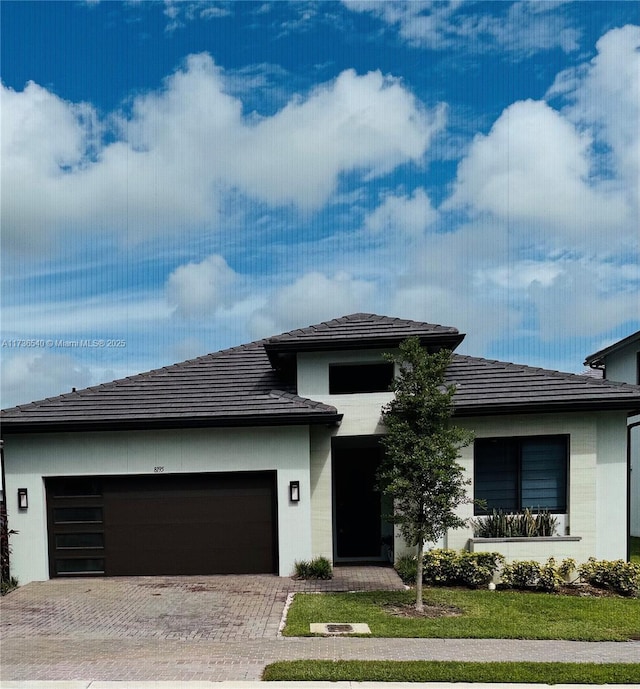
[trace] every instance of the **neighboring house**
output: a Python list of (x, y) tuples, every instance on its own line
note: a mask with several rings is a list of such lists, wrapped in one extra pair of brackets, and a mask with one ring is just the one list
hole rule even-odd
[[(13, 537), (12, 572), (22, 583), (55, 576), (271, 572), (289, 576), (296, 561), (322, 555), (337, 563), (383, 561), (395, 543), (395, 555), (405, 548), (385, 517), (390, 507), (375, 490), (375, 472), (380, 459), (381, 407), (393, 397), (387, 390), (395, 370), (383, 357), (409, 336), (418, 336), (426, 348), (456, 348), (465, 336), (454, 328), (368, 314), (354, 314), (139, 375), (7, 410), (2, 413), (9, 525), (20, 533)], [(470, 493), (508, 511), (528, 506), (547, 508), (560, 517), (560, 536), (548, 539), (518, 539), (487, 543), (474, 541), (470, 527), (449, 532), (443, 542), (446, 547), (499, 550), (511, 558), (575, 557), (624, 558), (627, 548), (626, 413), (640, 410), (640, 387), (454, 354), (448, 376), (457, 386), (455, 397), (456, 422), (476, 431), (476, 442), (462, 451), (461, 462), (472, 482)], [(473, 505), (463, 504), (459, 514), (472, 518)]]
[[(604, 379), (614, 381), (630, 383), (640, 385), (640, 330), (625, 338), (587, 357), (583, 364), (602, 371)], [(630, 478), (629, 483), (629, 507), (630, 535), (640, 538), (640, 414), (628, 418), (628, 442)]]

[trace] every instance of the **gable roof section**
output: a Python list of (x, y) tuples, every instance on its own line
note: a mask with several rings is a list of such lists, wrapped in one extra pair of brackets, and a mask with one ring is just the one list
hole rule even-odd
[(583, 365), (595, 368), (599, 368), (605, 365), (603, 359), (611, 354), (632, 344), (635, 342), (640, 342), (640, 330), (604, 348), (586, 357)]
[[(2, 411), (2, 428), (5, 433), (69, 430), (279, 425), (304, 424), (334, 424), (343, 418), (335, 406), (297, 396), (294, 384), (274, 368), (271, 359), (274, 355), (289, 357), (297, 351), (316, 351), (365, 347), (391, 348), (408, 336), (415, 335), (432, 343), (459, 342), (462, 337), (455, 328), (365, 314), (348, 316), (123, 379)], [(457, 386), (454, 402), (456, 415), (463, 416), (540, 412), (618, 409), (632, 411), (640, 409), (640, 387), (632, 385), (485, 359), (454, 354), (447, 378)]]
[(71, 427), (75, 429), (181, 427), (250, 425), (281, 425), (319, 423), (335, 423), (342, 418), (334, 407), (297, 396), (292, 388), (284, 386), (269, 364), (262, 340), (123, 379), (2, 411), (3, 430), (9, 432), (54, 430), (61, 427)]

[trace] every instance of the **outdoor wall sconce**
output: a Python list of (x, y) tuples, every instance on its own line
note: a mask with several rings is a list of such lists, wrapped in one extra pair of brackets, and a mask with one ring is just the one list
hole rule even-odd
[(17, 492), (18, 500), (18, 505), (19, 509), (28, 509), (28, 492), (26, 488), (19, 488)]
[(300, 488), (299, 481), (291, 481), (289, 484), (289, 497), (290, 501), (295, 503), (299, 502), (300, 498)]

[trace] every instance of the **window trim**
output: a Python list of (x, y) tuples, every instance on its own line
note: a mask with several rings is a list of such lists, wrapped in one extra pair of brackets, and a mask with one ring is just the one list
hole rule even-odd
[[(512, 510), (503, 509), (503, 512), (509, 513), (520, 512), (528, 507), (522, 505), (522, 495), (523, 491), (522, 480), (522, 458), (523, 444), (529, 441), (538, 441), (563, 439), (565, 444), (565, 466), (564, 489), (564, 500), (559, 509), (547, 510), (553, 514), (568, 514), (569, 510), (570, 459), (571, 455), (570, 448), (570, 433), (558, 433), (556, 434), (536, 434), (516, 436), (490, 436), (476, 438), (474, 442), (473, 459), (473, 486), (474, 500), (478, 499), (477, 494), (477, 441), (507, 441), (515, 444), (517, 453), (516, 480), (516, 493), (515, 500), (517, 507)], [(494, 508), (488, 505), (485, 509), (474, 502), (474, 516), (487, 516)]]

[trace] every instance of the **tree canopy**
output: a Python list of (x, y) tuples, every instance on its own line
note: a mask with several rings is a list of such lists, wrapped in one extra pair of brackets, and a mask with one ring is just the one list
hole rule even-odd
[(386, 432), (381, 441), (386, 452), (378, 474), (380, 489), (394, 499), (394, 513), (392, 520), (398, 525), (405, 540), (409, 545), (417, 547), (420, 581), (415, 581), (421, 597), (416, 606), (421, 607), (422, 551), (425, 543), (434, 542), (443, 536), (448, 529), (462, 527), (466, 522), (455, 513), (458, 505), (467, 500), (466, 484), (470, 483), (458, 461), (460, 449), (473, 441), (472, 433), (452, 423), (454, 386), (446, 383), (446, 371), (451, 359), (451, 352), (445, 348), (433, 353), (425, 351), (417, 338), (410, 338), (401, 343), (398, 356), (387, 356), (398, 365), (398, 373), (392, 385), (394, 398), (382, 411)]

